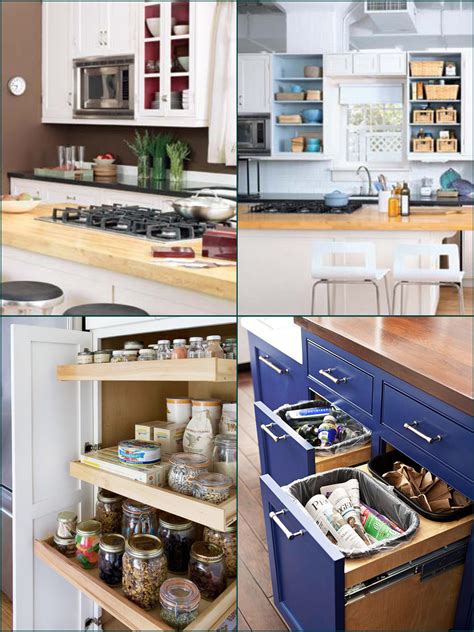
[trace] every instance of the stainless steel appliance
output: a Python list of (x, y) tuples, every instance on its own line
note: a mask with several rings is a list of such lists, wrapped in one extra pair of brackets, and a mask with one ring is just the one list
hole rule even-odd
[(254, 205), (249, 208), (249, 213), (274, 214), (349, 214), (354, 212), (361, 208), (362, 204), (358, 202), (350, 202), (346, 205), (338, 206), (327, 206), (323, 200), (300, 200), (294, 201), (276, 200), (263, 202)]
[(73, 60), (75, 78), (74, 83), (74, 118), (101, 118), (116, 117), (133, 119), (135, 114), (134, 95), (134, 74), (135, 60), (134, 56), (115, 56), (111, 57), (92, 57)]
[(271, 134), (270, 115), (262, 114), (260, 115), (247, 115), (238, 117), (238, 151), (239, 155), (269, 155), (271, 151)]

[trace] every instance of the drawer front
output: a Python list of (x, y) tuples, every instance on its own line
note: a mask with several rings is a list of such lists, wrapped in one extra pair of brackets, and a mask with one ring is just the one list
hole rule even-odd
[(334, 392), (343, 399), (353, 404), (366, 413), (373, 414), (373, 398), (374, 380), (373, 376), (341, 357), (308, 340), (307, 345), (308, 371), (309, 377)]
[[(382, 420), (382, 425), (393, 431), (405, 441), (411, 444), (443, 465), (453, 470), (470, 481), (474, 481), (474, 473), (472, 464), (474, 451), (474, 433), (459, 425), (451, 419), (423, 403), (405, 394), (385, 383), (383, 387)], [(414, 459), (423, 464), (423, 456), (414, 457)]]

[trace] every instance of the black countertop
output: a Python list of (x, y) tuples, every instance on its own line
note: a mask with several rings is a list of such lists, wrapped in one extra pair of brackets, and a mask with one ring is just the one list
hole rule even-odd
[(116, 182), (108, 183), (92, 181), (76, 180), (68, 180), (61, 178), (38, 176), (31, 172), (9, 172), (7, 177), (47, 182), (51, 182), (69, 185), (75, 185), (98, 188), (103, 188), (141, 193), (177, 197), (188, 197), (203, 189), (210, 188), (235, 192), (235, 188), (210, 182), (187, 181), (185, 176), (183, 183), (177, 186), (167, 180), (156, 182), (150, 180), (148, 185), (138, 184), (137, 177), (133, 176), (118, 176)]
[[(324, 194), (308, 193), (293, 193), (289, 194), (283, 193), (261, 193), (260, 197), (238, 193), (238, 199), (239, 203), (257, 204), (261, 202), (282, 201), (319, 201), (324, 199)], [(411, 198), (411, 206), (459, 206), (466, 205), (470, 206), (474, 204), (474, 199), (469, 197), (449, 198), (437, 198), (435, 195), (429, 198), (413, 195)], [(350, 201), (356, 201), (360, 199), (361, 203), (365, 205), (370, 204), (378, 204), (377, 199), (369, 201), (363, 198), (361, 199), (356, 196), (349, 195)]]

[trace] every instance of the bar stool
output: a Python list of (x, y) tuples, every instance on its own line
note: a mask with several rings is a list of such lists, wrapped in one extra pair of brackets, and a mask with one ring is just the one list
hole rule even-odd
[[(395, 253), (393, 272), (394, 283), (392, 300), (394, 314), (397, 288), (400, 287), (400, 315), (404, 314), (404, 287), (411, 285), (434, 285), (455, 287), (458, 292), (459, 313), (464, 315), (463, 279), (465, 273), (460, 270), (460, 262), (458, 245), (452, 244), (405, 244), (399, 246)], [(409, 259), (416, 257), (430, 257), (431, 267), (409, 267)], [(448, 257), (448, 269), (439, 269), (439, 258), (444, 255)], [(437, 259), (435, 265), (431, 264), (433, 258)]]
[(57, 286), (47, 283), (32, 281), (10, 281), (1, 284), (1, 303), (2, 311), (6, 308), (12, 309), (15, 308), (17, 313), (21, 315), (28, 315), (36, 312), (45, 315), (51, 314), (54, 308), (63, 302), (64, 298), (63, 291)]
[(144, 310), (131, 306), (107, 303), (101, 304), (88, 304), (71, 307), (62, 314), (65, 316), (142, 316), (140, 315), (147, 316), (150, 315)]
[[(327, 289), (328, 315), (331, 315), (330, 294), (330, 284), (370, 284), (374, 286), (376, 294), (377, 314), (380, 314), (380, 296), (378, 282), (384, 280), (388, 314), (391, 312), (387, 280), (388, 269), (376, 269), (376, 260), (375, 245), (370, 242), (333, 242), (328, 240), (315, 242), (313, 246), (312, 269), (312, 279), (319, 279), (313, 284), (312, 291), (311, 314), (314, 314), (315, 289), (320, 284), (325, 284)], [(351, 266), (325, 265), (325, 259), (334, 255), (364, 255), (364, 266)]]

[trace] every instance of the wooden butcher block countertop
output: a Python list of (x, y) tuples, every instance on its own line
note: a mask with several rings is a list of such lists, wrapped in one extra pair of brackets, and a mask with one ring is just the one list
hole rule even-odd
[[(91, 230), (85, 228), (52, 224), (47, 222), (35, 221), (36, 217), (51, 216), (53, 208), (65, 206), (44, 204), (39, 206), (32, 212), (21, 214), (2, 214), (2, 223), (3, 245), (75, 262), (180, 288), (191, 290), (234, 302), (236, 295), (236, 267), (230, 267), (194, 269), (170, 266), (156, 261), (151, 255), (151, 242), (137, 238)], [(188, 240), (184, 242), (173, 242), (172, 246), (181, 245), (192, 247), (200, 259), (202, 248), (202, 240)], [(204, 261), (214, 261), (209, 258)]]
[(256, 230), (307, 230), (324, 231), (329, 230), (352, 231), (460, 231), (473, 230), (473, 206), (455, 207), (438, 206), (420, 207), (413, 207), (411, 216), (390, 218), (387, 214), (380, 213), (376, 205), (364, 205), (358, 210), (350, 214), (333, 215), (327, 214), (274, 214), (248, 213), (249, 205), (242, 203), (239, 207), (239, 229)]

